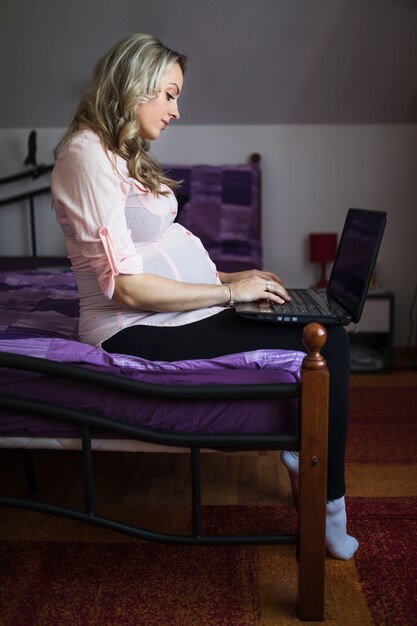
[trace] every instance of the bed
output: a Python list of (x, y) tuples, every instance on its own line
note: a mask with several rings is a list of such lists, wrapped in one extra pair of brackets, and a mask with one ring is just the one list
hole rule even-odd
[[(166, 542), (219, 545), (231, 543), (298, 543), (300, 556), (299, 583), (299, 615), (305, 619), (323, 619), (323, 589), (317, 590), (324, 575), (324, 528), (327, 413), (327, 370), (318, 350), (324, 343), (325, 330), (315, 324), (304, 333), (310, 354), (272, 350), (256, 351), (207, 360), (164, 363), (109, 353), (77, 341), (78, 299), (74, 277), (70, 271), (27, 270), (20, 272), (0, 272), (0, 447), (5, 450), (56, 449), (80, 449), (84, 470), (86, 510), (82, 511), (41, 503), (33, 499), (0, 497), (0, 503), (64, 516), (128, 533), (137, 537)], [(302, 458), (300, 481), (300, 526), (298, 534), (269, 536), (207, 536), (201, 530), (199, 470), (200, 450), (300, 449)], [(98, 450), (129, 451), (187, 449), (191, 456), (193, 531), (191, 536), (167, 535), (131, 526), (94, 514), (92, 455)], [(35, 489), (35, 477), (28, 471), (28, 485)], [(310, 546), (304, 556), (303, 541)]]
[[(0, 259), (0, 382), (0, 450), (22, 454), (29, 492), (26, 498), (0, 494), (0, 504), (66, 517), (131, 535), (140, 539), (190, 545), (271, 544), (296, 544), (298, 563), (298, 612), (301, 619), (318, 621), (324, 619), (325, 527), (328, 392), (328, 372), (320, 351), (326, 339), (325, 329), (315, 323), (303, 329), (307, 353), (272, 350), (263, 350), (231, 355), (215, 359), (166, 363), (110, 354), (77, 341), (79, 305), (74, 277), (68, 268), (47, 269), (46, 264), (62, 264), (59, 259), (46, 259), (34, 256), (30, 259)], [(220, 450), (282, 450), (300, 450), (300, 467), (298, 503), (299, 523), (298, 533), (269, 535), (209, 535), (204, 532), (201, 517), (200, 452), (215, 453)], [(182, 535), (161, 533), (98, 515), (94, 505), (94, 456), (101, 450), (135, 453), (186, 450), (190, 453), (192, 534)], [(204, 241), (221, 270), (232, 271), (238, 267), (261, 266), (259, 191), (259, 159), (239, 167), (179, 166), (169, 168), (171, 174), (183, 181), (179, 220), (192, 228), (194, 211), (216, 214)], [(79, 450), (83, 469), (85, 508), (81, 510), (36, 500), (36, 479), (31, 461), (31, 451), (39, 449)], [(233, 196), (231, 189), (236, 183), (239, 193)], [(239, 213), (246, 216), (237, 227)]]

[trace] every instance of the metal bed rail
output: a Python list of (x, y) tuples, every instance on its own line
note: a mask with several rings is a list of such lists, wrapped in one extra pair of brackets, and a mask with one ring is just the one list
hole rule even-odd
[(0, 199), (0, 207), (1, 207), (29, 200), (30, 233), (32, 257), (36, 259), (38, 255), (37, 247), (36, 234), (35, 206), (34, 199), (36, 197), (50, 193), (50, 187), (48, 186), (22, 193), (6, 198)]
[[(125, 533), (141, 539), (150, 540), (164, 543), (206, 545), (236, 545), (297, 544), (299, 533), (270, 535), (207, 535), (203, 533), (201, 519), (201, 483), (200, 448), (218, 450), (267, 450), (298, 449), (300, 444), (299, 433), (267, 434), (255, 433), (251, 434), (231, 433), (221, 434), (190, 432), (169, 432), (124, 423), (95, 414), (24, 398), (0, 395), (0, 408), (18, 411), (23, 414), (36, 414), (56, 420), (62, 420), (80, 426), (85, 506), (83, 511), (69, 507), (38, 502), (30, 498), (18, 498), (0, 495), (0, 504), (61, 516)], [(122, 438), (130, 438), (150, 443), (190, 449), (192, 531), (190, 535), (156, 532), (103, 517), (95, 513), (93, 467), (91, 442), (93, 429), (100, 432), (112, 433)], [(155, 397), (162, 401), (177, 400), (228, 400), (284, 398), (291, 399), (300, 398), (301, 384), (295, 383), (236, 385), (207, 385), (171, 386), (132, 380), (50, 360), (7, 353), (0, 353), (0, 367), (26, 370), (100, 386), (141, 396)], [(28, 485), (33, 494), (37, 487), (31, 457), (25, 449), (24, 460)]]

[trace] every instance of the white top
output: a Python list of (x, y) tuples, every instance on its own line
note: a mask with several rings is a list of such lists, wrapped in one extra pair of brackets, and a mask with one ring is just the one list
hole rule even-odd
[(177, 201), (172, 191), (164, 187), (170, 194), (155, 196), (129, 175), (126, 161), (103, 148), (97, 135), (88, 129), (82, 129), (62, 149), (52, 174), (52, 193), (57, 219), (63, 230), (66, 247), (77, 282), (80, 299), (80, 315), (79, 340), (97, 346), (124, 328), (139, 324), (159, 326), (177, 326), (200, 320), (222, 311), (223, 307), (216, 306), (184, 312), (157, 313), (119, 307), (112, 299), (115, 286), (114, 277), (120, 274), (137, 274), (143, 272), (190, 283), (221, 284), (217, 270), (200, 240), (182, 226), (174, 222), (177, 212)]

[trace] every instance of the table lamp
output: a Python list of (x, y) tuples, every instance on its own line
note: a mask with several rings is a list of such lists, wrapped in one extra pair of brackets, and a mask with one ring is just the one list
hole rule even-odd
[(337, 233), (312, 233), (310, 236), (310, 261), (312, 262), (321, 264), (321, 275), (319, 281), (314, 287), (317, 288), (326, 288), (328, 284), (326, 274), (326, 264), (334, 261), (336, 256), (337, 244)]

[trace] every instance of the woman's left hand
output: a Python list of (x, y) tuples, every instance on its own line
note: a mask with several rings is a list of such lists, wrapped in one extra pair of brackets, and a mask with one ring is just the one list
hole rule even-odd
[(274, 281), (284, 286), (283, 280), (273, 273), (256, 269), (246, 270), (245, 271), (229, 273), (219, 272), (219, 276), (222, 283), (231, 283), (247, 279), (252, 277), (257, 276), (266, 280)]

